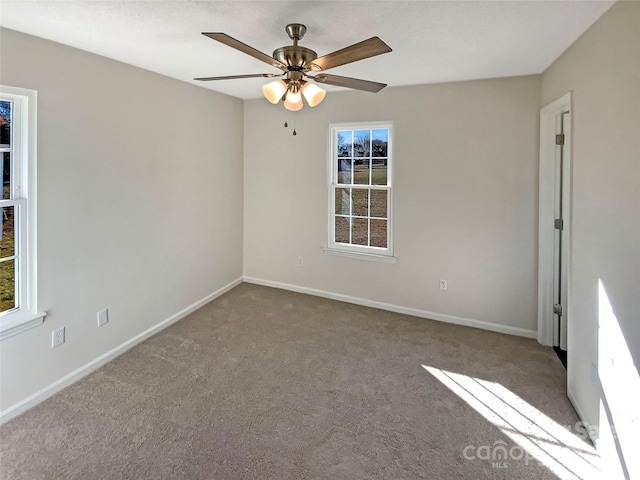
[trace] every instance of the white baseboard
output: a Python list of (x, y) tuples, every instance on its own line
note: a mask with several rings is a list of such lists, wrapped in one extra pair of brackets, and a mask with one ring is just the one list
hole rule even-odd
[(477, 328), (512, 335), (535, 339), (537, 338), (537, 331), (466, 318), (443, 314), (412, 308), (356, 297), (278, 282), (250, 277), (242, 277), (245, 282), (307, 294), (379, 309), (438, 321)]
[[(240, 284), (242, 281), (331, 299), (403, 314), (508, 334), (530, 338), (537, 338), (537, 331), (448, 315), (411, 308), (320, 290), (250, 277), (245, 277), (237, 279), (161, 322), (130, 339), (66, 375), (40, 390), (0, 412), (0, 425), (29, 409), (109, 362), (126, 351), (181, 319)], [(570, 397), (581, 419), (586, 420), (581, 413), (578, 406)]]
[(131, 348), (176, 322), (243, 282), (241, 277), (226, 285), (161, 322), (137, 335), (118, 346), (80, 367), (24, 399), (0, 412), (0, 425), (33, 407), (61, 390), (91, 373)]

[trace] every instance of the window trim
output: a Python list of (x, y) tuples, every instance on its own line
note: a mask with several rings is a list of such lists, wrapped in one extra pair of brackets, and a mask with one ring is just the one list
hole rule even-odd
[[(394, 134), (392, 121), (376, 121), (372, 122), (362, 122), (334, 123), (329, 125), (327, 176), (327, 243), (323, 250), (325, 254), (389, 263), (397, 263), (398, 258), (394, 256), (393, 241), (393, 209), (394, 161), (393, 140)], [(356, 130), (383, 129), (388, 129), (388, 153), (387, 186), (354, 185), (355, 188), (382, 189), (388, 191), (387, 208), (387, 248), (348, 244), (344, 244), (335, 242), (335, 199), (334, 190), (337, 186), (337, 136), (339, 130)]]
[[(0, 313), (0, 340), (4, 340), (43, 323), (46, 313), (37, 311), (37, 285), (36, 190), (37, 120), (37, 92), (33, 90), (0, 85), (0, 94), (5, 98), (11, 99), (14, 104), (14, 116), (12, 128), (14, 153), (13, 180), (17, 182), (20, 193), (19, 198), (13, 199), (11, 203), (16, 205), (20, 212), (18, 217), (20, 237), (16, 245), (19, 249), (20, 261), (20, 276), (18, 282), (19, 307), (15, 309)], [(16, 131), (19, 136), (16, 140)]]

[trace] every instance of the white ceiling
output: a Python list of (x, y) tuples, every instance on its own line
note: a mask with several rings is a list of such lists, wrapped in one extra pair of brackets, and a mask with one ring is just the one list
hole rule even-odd
[(188, 0), (154, 1), (72, 0), (0, 0), (0, 25), (72, 46), (240, 98), (259, 98), (264, 78), (195, 83), (193, 77), (259, 73), (280, 73), (276, 69), (238, 51), (203, 36), (201, 32), (223, 32), (270, 55), (274, 49), (291, 43), (284, 30), (285, 24), (295, 22), (306, 24), (308, 32), (300, 44), (314, 50), (321, 56), (373, 36), (378, 36), (394, 50), (390, 53), (333, 69), (329, 73), (382, 82), (396, 86), (535, 74), (542, 72), (613, 4), (613, 0), (494, 1), (490, 0), (408, 1), (192, 1)]

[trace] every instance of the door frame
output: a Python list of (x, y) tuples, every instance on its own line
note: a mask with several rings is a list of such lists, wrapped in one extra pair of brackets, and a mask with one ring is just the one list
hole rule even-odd
[[(571, 91), (542, 108), (540, 112), (539, 200), (538, 245), (538, 342), (551, 347), (555, 342), (557, 329), (552, 306), (557, 302), (554, 298), (554, 248), (555, 236), (554, 226), (556, 199), (556, 169), (557, 147), (555, 143), (559, 115), (565, 112), (564, 121), (564, 144), (562, 200), (563, 209), (562, 216), (564, 224), (563, 229), (563, 241), (561, 247), (563, 260), (562, 271), (564, 279), (560, 279), (566, 293), (566, 305), (562, 305), (566, 331), (570, 304), (571, 266), (571, 218), (572, 206), (571, 202), (572, 166), (572, 126), (573, 116), (572, 93)], [(558, 339), (558, 345), (563, 343)]]

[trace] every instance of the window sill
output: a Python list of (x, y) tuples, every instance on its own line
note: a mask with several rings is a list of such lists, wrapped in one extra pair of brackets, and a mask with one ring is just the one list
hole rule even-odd
[(342, 250), (324, 247), (323, 250), (325, 254), (359, 259), (379, 262), (386, 263), (395, 264), (398, 262), (398, 258), (394, 256), (377, 254), (365, 252), (359, 252)]
[(44, 322), (45, 312), (31, 313), (33, 312), (18, 312), (14, 313), (10, 313), (0, 318), (0, 341), (11, 337), (38, 326)]

